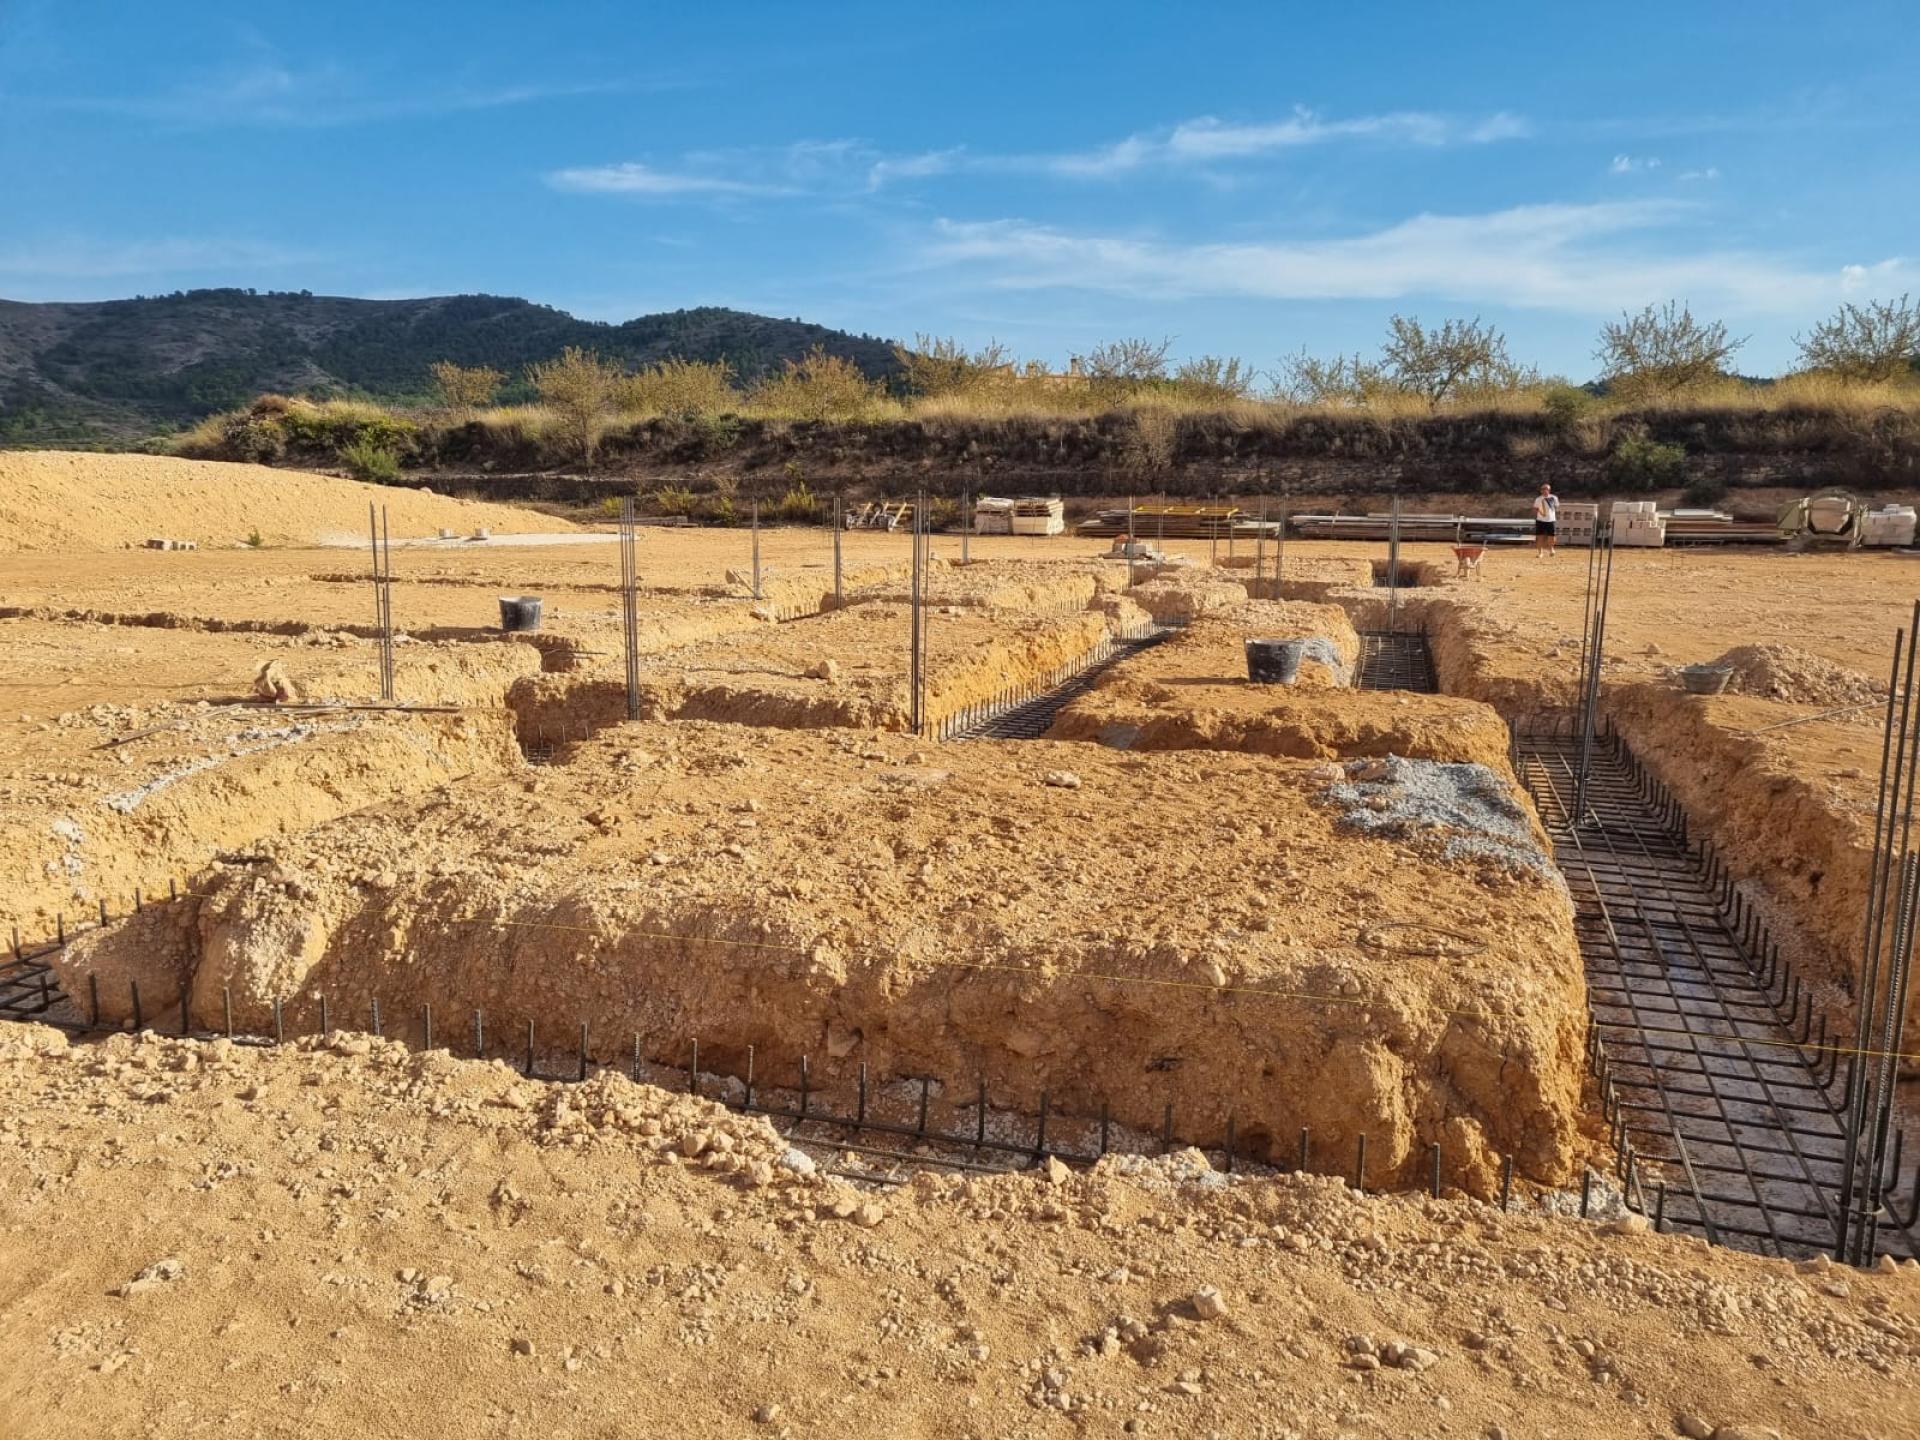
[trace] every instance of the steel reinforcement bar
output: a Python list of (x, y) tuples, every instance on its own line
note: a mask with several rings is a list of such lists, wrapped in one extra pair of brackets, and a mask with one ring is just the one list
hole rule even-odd
[[(1572, 823), (1583, 739), (1576, 719), (1514, 735), (1514, 764), (1536, 801), (1572, 895), (1587, 979), (1592, 1027), (1588, 1057), (1607, 1123), (1616, 1172), (1630, 1204), (1654, 1214), (1661, 1226), (1772, 1255), (1799, 1257), (1831, 1250), (1844, 1179), (1845, 1127), (1837, 1094), (1860, 1057), (1829, 1037), (1812, 999), (1712, 846), (1690, 841), (1682, 808), (1614, 733), (1604, 728), (1592, 746), (1581, 824)], [(1904, 1202), (1895, 1194), (1902, 1161), (1897, 1142), (1887, 1165), (1878, 1252), (1908, 1258), (1920, 1253), (1912, 1230), (1920, 1214), (1920, 1165)]]

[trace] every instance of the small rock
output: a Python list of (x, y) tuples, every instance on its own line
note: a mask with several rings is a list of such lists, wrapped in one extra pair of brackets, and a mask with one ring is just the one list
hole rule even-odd
[(1063, 1184), (1069, 1177), (1071, 1173), (1070, 1169), (1057, 1157), (1049, 1156), (1045, 1165), (1045, 1175), (1050, 1184)]
[(854, 1210), (851, 1217), (854, 1222), (864, 1228), (871, 1228), (879, 1224), (886, 1214), (884, 1207), (874, 1202), (868, 1202), (860, 1205)]
[(1648, 1220), (1642, 1215), (1630, 1213), (1617, 1218), (1605, 1227), (1608, 1233), (1629, 1236), (1643, 1235), (1649, 1231), (1650, 1227)]
[(781, 1167), (795, 1174), (805, 1176), (814, 1174), (817, 1168), (813, 1159), (804, 1152), (796, 1148), (789, 1148), (779, 1161)]
[(115, 1293), (121, 1296), (132, 1296), (181, 1279), (185, 1276), (185, 1267), (179, 1259), (169, 1257), (152, 1263), (145, 1267), (129, 1282), (121, 1286)]
[(804, 674), (806, 678), (819, 679), (831, 683), (839, 679), (839, 665), (834, 659), (823, 659), (808, 667)]
[(1697, 1416), (1683, 1411), (1675, 1418), (1675, 1427), (1681, 1436), (1687, 1437), (1687, 1440), (1709, 1440), (1714, 1428)]
[(1210, 1320), (1223, 1317), (1228, 1310), (1223, 1297), (1217, 1288), (1210, 1286), (1203, 1286), (1194, 1293), (1190, 1301), (1193, 1311), (1200, 1320)]
[(753, 1420), (759, 1424), (771, 1424), (777, 1421), (781, 1413), (781, 1407), (775, 1403), (768, 1403), (760, 1406), (753, 1412)]
[(1710, 1440), (1781, 1440), (1779, 1432), (1771, 1428), (1742, 1424), (1730, 1424), (1716, 1427), (1711, 1433)]
[(1042, 782), (1047, 786), (1066, 789), (1080, 789), (1081, 781), (1077, 773), (1067, 770), (1054, 770), (1046, 773)]
[(536, 1353), (534, 1343), (529, 1337), (515, 1337), (511, 1343), (512, 1354), (531, 1357)]

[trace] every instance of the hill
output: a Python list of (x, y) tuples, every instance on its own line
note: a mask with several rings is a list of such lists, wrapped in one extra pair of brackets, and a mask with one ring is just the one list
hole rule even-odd
[(0, 300), (0, 444), (123, 440), (183, 425), (268, 391), (405, 400), (425, 394), (428, 366), (439, 359), (498, 368), (517, 378), (523, 366), (577, 345), (636, 366), (671, 357), (727, 362), (748, 382), (817, 346), (854, 362), (873, 378), (889, 375), (897, 368), (889, 341), (801, 322), (711, 307), (644, 316), (616, 324), (581, 320), (557, 309), (510, 297), (466, 295), (407, 300), (376, 300), (216, 288), (106, 302), (29, 303)]

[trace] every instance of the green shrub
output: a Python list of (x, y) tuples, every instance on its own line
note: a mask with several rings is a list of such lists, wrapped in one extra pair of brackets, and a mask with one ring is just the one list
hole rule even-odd
[(273, 464), (284, 458), (287, 446), (285, 433), (280, 421), (270, 416), (242, 412), (234, 415), (225, 423), (222, 439), (222, 448), (228, 457), (234, 460), (264, 464)]
[(1561, 428), (1568, 428), (1594, 409), (1596, 402), (1594, 397), (1580, 387), (1564, 384), (1556, 384), (1548, 387), (1542, 397), (1542, 407), (1551, 422)]
[(1607, 473), (1610, 483), (1617, 488), (1631, 490), (1648, 490), (1668, 488), (1680, 484), (1685, 478), (1686, 452), (1682, 446), (1653, 441), (1645, 436), (1629, 434), (1618, 441), (1607, 460)]
[(702, 456), (717, 456), (735, 447), (740, 441), (742, 428), (740, 418), (732, 413), (703, 413), (694, 414), (691, 419), (692, 432)]
[(338, 452), (341, 461), (356, 479), (381, 483), (391, 483), (398, 480), (400, 473), (399, 457), (392, 445), (373, 438), (363, 436), (342, 447)]
[(819, 520), (821, 508), (820, 501), (803, 481), (790, 486), (776, 503), (771, 507), (770, 519), (801, 523), (810, 523)]
[(683, 486), (666, 485), (640, 497), (642, 506), (648, 513), (661, 516), (690, 516), (694, 514), (698, 499), (691, 490)]
[(704, 518), (717, 525), (731, 526), (740, 522), (731, 496), (721, 495), (712, 499), (705, 508)]
[(1727, 496), (1730, 487), (1724, 478), (1716, 475), (1697, 478), (1686, 486), (1680, 497), (1681, 504), (1690, 508), (1711, 508), (1716, 506)]

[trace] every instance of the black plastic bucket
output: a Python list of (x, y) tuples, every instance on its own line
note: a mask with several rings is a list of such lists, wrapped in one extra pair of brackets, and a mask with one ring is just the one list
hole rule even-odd
[(1309, 642), (1304, 639), (1249, 639), (1245, 643), (1248, 678), (1252, 683), (1271, 684), (1292, 684), (1296, 679)]
[(509, 633), (534, 631), (540, 628), (543, 602), (541, 597), (533, 596), (508, 597), (503, 595), (499, 600), (502, 630)]

